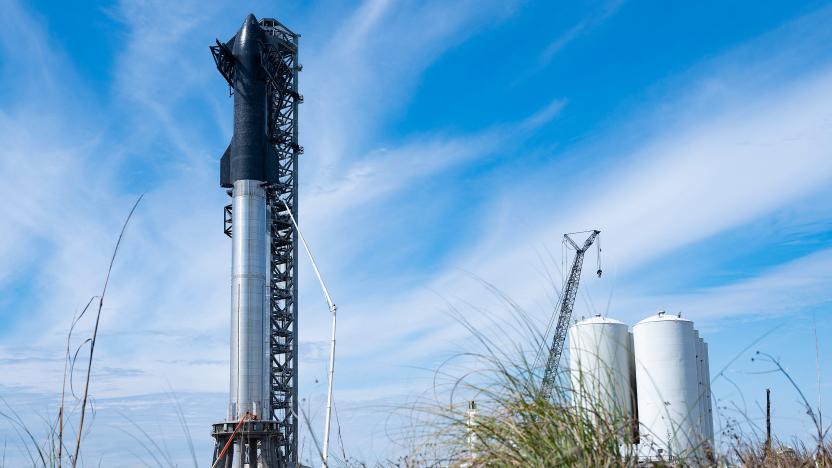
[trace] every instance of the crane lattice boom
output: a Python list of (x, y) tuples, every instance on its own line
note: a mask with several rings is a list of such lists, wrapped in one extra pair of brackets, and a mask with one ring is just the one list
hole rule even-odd
[[(586, 252), (601, 232), (598, 230), (593, 230), (582, 246), (578, 246), (566, 233), (563, 238), (577, 251), (563, 291), (559, 307), (558, 318), (545, 369), (542, 385), (544, 396), (548, 398), (551, 394), (557, 369), (563, 349), (576, 297), (581, 275), (583, 260)], [(600, 267), (598, 273), (599, 277), (601, 273)]]

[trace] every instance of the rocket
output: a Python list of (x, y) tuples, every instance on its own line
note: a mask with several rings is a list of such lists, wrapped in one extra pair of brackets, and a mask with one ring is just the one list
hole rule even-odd
[(298, 92), (297, 75), (301, 68), (298, 62), (298, 35), (273, 18), (257, 19), (249, 14), (237, 33), (226, 42), (217, 41), (210, 49), (218, 70), (228, 83), (233, 97), (233, 135), (220, 160), (220, 184), (233, 199), (225, 209), (225, 233), (231, 238), (230, 331), (230, 397), (226, 420), (212, 425), (212, 435), (215, 439), (214, 466), (227, 467), (298, 468), (297, 331), (297, 233), (293, 225), (297, 210), (297, 157), (304, 150), (298, 144), (297, 113), (302, 97)]
[(233, 134), (231, 141), (221, 158), (220, 169), (220, 186), (229, 189), (232, 197), (232, 223), (231, 314), (230, 399), (228, 420), (236, 421), (245, 417), (253, 419), (270, 419), (269, 374), (270, 365), (269, 256), (269, 236), (265, 185), (277, 182), (277, 158), (269, 141), (267, 65), (262, 62), (271, 40), (263, 30), (253, 15), (249, 15), (238, 32), (226, 43), (217, 42), (217, 47), (213, 48), (218, 67), (233, 90), (234, 101)]

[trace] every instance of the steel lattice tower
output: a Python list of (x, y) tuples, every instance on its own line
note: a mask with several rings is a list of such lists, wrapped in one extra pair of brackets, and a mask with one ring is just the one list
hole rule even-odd
[(289, 207), (298, 220), (298, 157), (303, 150), (298, 143), (298, 104), (303, 100), (298, 91), (298, 36), (275, 20), (263, 19), (261, 23), (267, 33), (279, 39), (280, 46), (266, 49), (263, 55), (265, 69), (270, 70), (268, 83), (269, 119), (269, 137), (277, 155), (278, 182), (270, 185), (267, 190), (268, 209), (270, 216), (270, 331), (270, 396), (272, 416), (279, 424), (282, 437), (281, 449), (288, 460), (297, 461), (298, 429), (298, 370), (297, 366), (298, 344), (297, 338), (298, 298), (297, 272), (298, 264), (298, 238), (285, 207)]
[[(243, 396), (232, 394), (228, 419), (212, 427), (216, 443), (213, 460), (220, 466), (294, 467), (298, 465), (298, 353), (297, 330), (298, 308), (297, 298), (298, 240), (287, 206), (297, 220), (298, 213), (298, 157), (304, 151), (298, 143), (298, 105), (304, 100), (298, 92), (298, 35), (274, 19), (265, 18), (257, 22), (251, 14), (239, 32), (227, 43), (218, 42), (211, 50), (218, 69), (229, 84), (232, 95), (242, 93), (243, 104), (238, 105), (239, 96), (235, 96), (235, 135), (221, 162), (221, 186), (234, 188), (228, 192), (246, 213), (236, 214), (231, 204), (224, 208), (224, 231), (234, 241), (234, 235), (254, 237), (257, 244), (267, 246), (262, 253), (268, 260), (268, 270), (265, 275), (267, 311), (260, 317), (256, 296), (252, 307), (251, 290), (245, 289), (236, 296), (237, 301), (245, 301), (246, 320), (254, 320), (255, 328), (267, 315), (268, 363), (263, 362), (261, 373), (249, 353), (245, 362), (232, 362), (232, 380), (245, 372)], [(250, 346), (250, 334), (240, 338), (233, 336), (237, 329), (232, 329), (232, 348)], [(245, 205), (238, 201), (238, 197), (252, 197)], [(265, 343), (254, 343), (256, 351)], [(234, 227), (236, 222), (244, 222), (243, 227)], [(232, 277), (232, 304), (235, 297)], [(250, 322), (249, 327), (240, 333), (250, 333)], [(245, 233), (235, 233), (239, 229), (246, 229)], [(261, 205), (252, 204), (259, 198)], [(269, 397), (259, 399), (264, 392)]]

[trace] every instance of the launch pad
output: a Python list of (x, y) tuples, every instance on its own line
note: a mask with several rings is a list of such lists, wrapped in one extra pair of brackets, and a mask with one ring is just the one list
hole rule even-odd
[[(267, 467), (300, 466), (285, 463), (281, 457), (280, 449), (282, 433), (279, 424), (275, 421), (244, 420), (237, 422), (221, 422), (213, 425), (212, 435), (216, 441), (213, 459), (214, 466), (218, 468), (231, 468), (237, 466), (246, 466), (254, 468), (262, 466)], [(235, 466), (235, 444), (238, 460)]]
[(220, 163), (220, 184), (233, 199), (224, 209), (224, 232), (232, 239), (230, 400), (226, 420), (212, 426), (215, 440), (213, 467), (292, 468), (298, 466), (297, 272), (298, 238), (291, 219), (298, 216), (298, 197), (297, 160), (303, 149), (298, 143), (298, 104), (303, 101), (298, 89), (298, 35), (274, 19), (257, 19), (250, 14), (238, 32), (227, 43), (217, 40), (211, 51), (218, 69), (227, 82), (234, 100), (234, 135)]

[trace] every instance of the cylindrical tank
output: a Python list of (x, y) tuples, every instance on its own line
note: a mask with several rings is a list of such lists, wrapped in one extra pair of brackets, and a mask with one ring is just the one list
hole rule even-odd
[(633, 422), (631, 430), (632, 434), (631, 438), (633, 443), (638, 444), (639, 440), (638, 413), (638, 407), (637, 403), (638, 399), (635, 360), (634, 340), (632, 330), (628, 334), (629, 342), (628, 344), (629, 360), (628, 370), (629, 374), (630, 382), (632, 421)]
[(705, 407), (706, 401), (705, 381), (707, 378), (704, 374), (704, 342), (696, 329), (695, 332), (696, 359), (697, 371), (697, 425), (696, 430), (698, 440), (703, 441), (706, 439)]
[(705, 425), (706, 423), (705, 431), (708, 441), (708, 445), (712, 450), (714, 447), (714, 435), (713, 420), (711, 396), (709, 357), (708, 344), (703, 342), (704, 365), (705, 385)]
[(708, 345), (701, 336), (697, 333), (698, 338), (697, 347), (698, 381), (699, 385), (698, 389), (699, 393), (698, 397), (699, 401), (699, 436), (702, 441), (701, 447), (703, 456), (705, 451), (714, 447), (712, 417), (712, 411), (710, 389), (710, 378), (708, 356)]
[[(585, 410), (595, 415), (602, 411), (606, 421), (616, 423), (624, 419), (633, 420), (633, 401), (630, 372), (631, 358), (630, 336), (627, 325), (616, 320), (598, 315), (578, 322), (569, 329), (570, 378), (573, 392), (573, 402), (577, 408)], [(632, 435), (631, 431), (624, 430), (621, 440), (630, 440)]]
[(698, 367), (696, 355), (697, 341), (692, 321), (679, 317), (660, 312), (640, 322), (633, 327), (640, 431), (640, 451), (643, 456), (667, 459), (697, 455), (696, 448), (702, 444), (699, 435)]
[(231, 287), (231, 355), (229, 420), (238, 420), (248, 413), (260, 418), (266, 417), (269, 413), (269, 351), (268, 346), (269, 320), (268, 293), (268, 256), (266, 220), (266, 194), (261, 182), (254, 180), (237, 180), (233, 186), (232, 276)]

